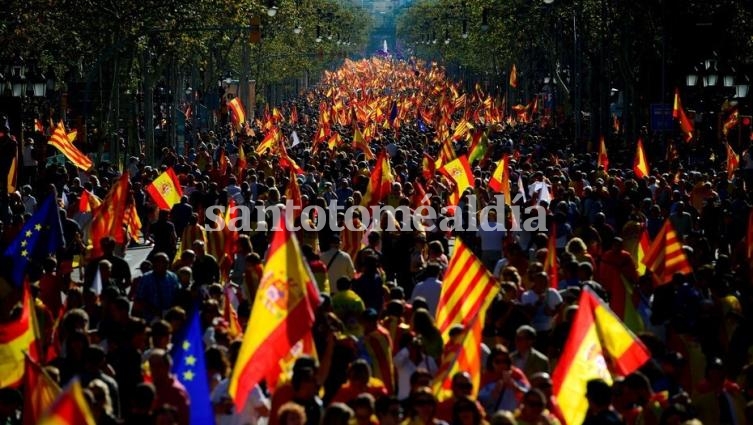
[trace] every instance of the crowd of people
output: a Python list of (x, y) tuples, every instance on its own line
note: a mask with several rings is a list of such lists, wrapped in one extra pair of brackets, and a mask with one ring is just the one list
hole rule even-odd
[[(560, 129), (546, 124), (545, 114), (505, 117), (505, 107), (477, 88), (475, 93), (461, 93), (438, 66), (380, 59), (347, 62), (340, 70), (326, 74), (320, 86), (237, 128), (232, 121), (212, 131), (196, 133), (184, 153), (165, 147), (157, 164), (147, 164), (143, 154), (131, 157), (121, 172), (129, 174), (133, 202), (142, 222), (141, 237), (121, 242), (109, 237), (89, 242), (91, 212), (80, 209), (85, 192), (104, 199), (120, 173), (107, 167), (96, 173), (78, 173), (70, 167), (53, 166), (10, 198), (10, 220), (2, 227), (2, 244), (8, 246), (44, 196), (58, 194), (66, 246), (29, 271), (45, 349), (44, 371), (62, 386), (79, 376), (97, 424), (188, 424), (191, 400), (179, 377), (171, 374), (171, 347), (197, 305), (200, 311), (211, 403), (218, 424), (392, 425), (565, 424), (553, 391), (552, 375), (568, 338), (580, 291), (587, 287), (606, 301), (628, 298), (640, 317), (629, 325), (651, 352), (651, 360), (633, 374), (588, 382), (586, 424), (753, 424), (753, 300), (749, 230), (753, 168), (750, 148), (743, 152), (739, 168), (730, 178), (721, 163), (708, 159), (685, 162), (686, 142), (645, 134), (651, 175), (637, 179), (630, 158), (613, 158), (608, 169), (598, 165), (597, 154), (570, 145)], [(353, 230), (298, 231), (297, 238), (322, 297), (313, 328), (314, 353), (298, 356), (277, 382), (265, 382), (248, 395), (244, 411), (236, 411), (228, 383), (244, 336), (259, 324), (247, 322), (256, 303), (266, 295), (257, 293), (271, 232), (261, 225), (235, 235), (231, 247), (215, 241), (216, 232), (203, 232), (206, 208), (216, 205), (272, 206), (287, 201), (296, 182), (304, 205), (361, 205), (380, 153), (385, 152), (392, 170), (391, 191), (378, 201), (391, 206), (429, 206), (442, 213), (431, 224), (453, 220), (453, 230), (384, 231), (387, 220), (401, 221), (387, 213), (371, 224), (354, 219)], [(451, 377), (451, 397), (439, 399), (433, 385), (448, 342), (434, 323), (443, 279), (457, 239), (474, 251), (498, 283), (499, 293), (484, 314), (481, 370), (460, 372)], [(538, 205), (545, 210), (547, 232), (495, 226), (471, 231), (470, 199), (479, 210), (496, 199), (488, 183), (502, 155), (508, 155), (511, 190), (520, 206)], [(644, 229), (652, 240), (669, 219), (694, 270), (660, 285), (635, 255)], [(435, 169), (451, 145), (454, 156), (468, 156), (480, 130), (489, 141), (485, 151), (471, 162), (472, 186), (451, 206), (453, 183)], [(169, 210), (159, 210), (145, 188), (169, 167), (178, 175), (184, 197)], [(0, 389), (0, 422), (11, 425), (23, 421), (21, 389)], [(152, 245), (149, 258), (135, 269), (122, 258), (128, 245)], [(88, 244), (98, 244), (103, 254), (71, 266)], [(3, 287), (3, 310), (11, 318), (17, 299), (7, 285)], [(552, 279), (545, 266), (551, 247), (555, 246), (559, 275)], [(276, 130), (285, 148), (257, 149)], [(224, 310), (232, 304), (243, 332), (236, 332)], [(663, 157), (665, 143), (677, 144), (674, 157)], [(463, 120), (473, 126), (465, 134), (455, 130)]]

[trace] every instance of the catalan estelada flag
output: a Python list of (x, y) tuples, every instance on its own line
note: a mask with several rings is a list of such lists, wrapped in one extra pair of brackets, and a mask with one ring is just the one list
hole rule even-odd
[(48, 143), (57, 149), (70, 161), (78, 168), (85, 171), (93, 167), (93, 162), (86, 155), (73, 145), (77, 132), (74, 131), (70, 133), (66, 132), (66, 131), (62, 121), (58, 123), (58, 124), (48, 142)]
[(637, 142), (635, 158), (634, 159), (633, 170), (636, 177), (640, 179), (648, 176), (650, 172), (649, 165), (647, 161), (643, 145), (642, 139), (639, 138)]
[(231, 113), (231, 118), (233, 123), (237, 129), (240, 129), (242, 123), (246, 122), (246, 118), (245, 109), (239, 97), (236, 97), (226, 103)]
[(37, 360), (40, 353), (37, 341), (33, 308), (33, 302), (28, 285), (24, 285), (22, 300), (22, 309), (19, 317), (12, 321), (0, 324), (0, 370), (0, 388), (15, 386), (20, 384), (24, 375), (26, 358), (25, 353), (33, 360)]
[(45, 412), (47, 412), (61, 393), (61, 389), (58, 385), (44, 370), (39, 364), (27, 356), (26, 361), (24, 379), (24, 408), (23, 417), (25, 425), (36, 425), (42, 417)]
[(39, 423), (39, 425), (95, 425), (96, 423), (85, 397), (79, 378), (75, 376), (46, 413)]
[(379, 204), (383, 198), (389, 194), (393, 180), (393, 177), (390, 164), (384, 149), (378, 155), (375, 167), (372, 171), (368, 185), (362, 201), (362, 206), (370, 207)]
[(504, 194), (505, 204), (510, 205), (512, 204), (511, 197), (511, 189), (509, 171), (510, 159), (508, 154), (504, 154), (503, 158), (499, 162), (488, 184), (493, 191)]
[(609, 164), (609, 160), (605, 142), (604, 136), (600, 136), (597, 166), (604, 166), (604, 171), (608, 171)]
[(625, 376), (635, 371), (651, 358), (650, 354), (643, 344), (590, 289), (584, 289), (581, 293), (577, 311), (564, 349), (553, 375), (553, 393), (565, 418), (566, 424), (582, 424), (588, 409), (588, 402), (585, 395), (587, 381), (600, 378), (611, 384), (613, 376)]
[(686, 113), (682, 105), (679, 93), (679, 89), (676, 89), (675, 92), (673, 106), (673, 118), (678, 120), (680, 127), (681, 131), (686, 142), (689, 142), (693, 138), (694, 126), (693, 122), (689, 118)]
[(282, 216), (271, 241), (249, 322), (229, 385), (229, 393), (233, 398), (238, 412), (242, 411), (249, 393), (262, 379), (279, 370), (279, 361), (289, 353), (295, 344), (311, 332), (314, 321), (314, 313), (319, 304), (319, 294), (313, 275), (301, 256), (299, 244), (294, 234), (289, 230)]
[(474, 179), (466, 156), (464, 155), (443, 165), (438, 171), (450, 180), (454, 184), (454, 189), (450, 196), (449, 201), (449, 205), (458, 205), (461, 196), (466, 189), (473, 187), (473, 181)]
[(676, 233), (669, 219), (667, 219), (659, 232), (651, 244), (643, 259), (643, 263), (646, 265), (647, 269), (654, 273), (657, 283), (662, 284), (669, 283), (675, 273), (690, 274), (693, 270), (683, 250), (683, 246)]
[(146, 189), (149, 194), (152, 198), (159, 209), (164, 210), (170, 210), (175, 204), (179, 203), (182, 196), (182, 189), (179, 180), (171, 166), (164, 172), (159, 175)]

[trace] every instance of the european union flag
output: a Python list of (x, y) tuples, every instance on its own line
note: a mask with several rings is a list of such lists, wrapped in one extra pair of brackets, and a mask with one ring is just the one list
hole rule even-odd
[(176, 339), (171, 353), (173, 360), (173, 372), (177, 379), (183, 384), (190, 398), (190, 424), (214, 424), (215, 420), (210, 400), (209, 386), (206, 373), (204, 349), (199, 314), (199, 309), (194, 309), (189, 325), (185, 329), (184, 334)]
[(47, 257), (56, 253), (58, 249), (64, 246), (64, 239), (60, 217), (55, 195), (51, 194), (43, 202), (35, 213), (29, 218), (16, 238), (7, 248), (4, 254), (4, 260), (9, 264), (11, 282), (18, 287), (22, 286), (25, 275), (30, 265), (34, 264), (39, 265)]
[(424, 122), (421, 117), (418, 117), (416, 121), (417, 123), (418, 128), (420, 132), (424, 133), (428, 130)]

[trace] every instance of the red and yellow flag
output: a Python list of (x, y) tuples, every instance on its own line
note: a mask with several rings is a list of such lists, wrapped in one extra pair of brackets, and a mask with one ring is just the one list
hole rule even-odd
[(433, 180), (435, 175), (436, 169), (436, 161), (426, 152), (424, 152), (422, 162), (422, 174), (427, 182)]
[(280, 137), (280, 132), (279, 128), (275, 127), (266, 133), (263, 139), (257, 147), (255, 151), (257, 155), (263, 154), (266, 150), (270, 149), (274, 150), (274, 147), (278, 144)]
[(39, 425), (95, 425), (96, 423), (85, 397), (83, 389), (78, 378), (76, 376), (57, 399), (39, 423)]
[(101, 238), (108, 236), (112, 236), (117, 244), (124, 244), (126, 239), (125, 222), (126, 212), (123, 207), (127, 202), (129, 196), (130, 182), (128, 174), (124, 173), (111, 189), (103, 201), (101, 206), (95, 211), (91, 224), (91, 250), (89, 254), (91, 259), (103, 255), (99, 242)]
[(472, 173), (466, 156), (463, 155), (442, 166), (438, 171), (450, 180), (454, 184), (454, 189), (450, 196), (449, 203), (452, 205), (458, 205), (460, 198), (465, 190), (473, 187), (474, 178)]
[(656, 278), (656, 282), (661, 285), (670, 282), (675, 273), (688, 274), (694, 272), (686, 256), (681, 243), (669, 219), (667, 219), (660, 231), (651, 244), (642, 261), (646, 265), (647, 269), (653, 272)]
[(244, 173), (248, 163), (247, 160), (244, 148), (242, 143), (239, 143), (238, 150), (239, 148), (238, 157), (236, 162), (236, 166), (237, 174), (236, 172), (238, 182), (242, 182), (244, 178)]
[(604, 171), (608, 171), (609, 161), (604, 135), (600, 137), (597, 165), (598, 166), (604, 166)]
[(42, 417), (50, 408), (61, 393), (61, 390), (57, 383), (50, 377), (38, 363), (27, 357), (26, 359), (24, 379), (24, 412), (23, 417), (25, 425), (36, 425)]
[(728, 180), (730, 180), (733, 178), (735, 170), (739, 167), (739, 156), (732, 148), (729, 143), (726, 144), (727, 156), (727, 161), (726, 165)]
[(294, 219), (301, 215), (303, 206), (302, 201), (302, 196), (300, 187), (297, 178), (295, 171), (291, 168), (289, 171), (289, 182), (286, 188), (285, 192), (285, 196), (288, 201), (291, 201), (293, 207), (294, 207), (293, 215)]
[(40, 355), (35, 328), (36, 324), (34, 319), (33, 302), (28, 285), (24, 285), (22, 301), (22, 309), (20, 317), (11, 322), (0, 324), (0, 388), (20, 385), (24, 375), (25, 365), (25, 352), (34, 360), (37, 360)]
[(298, 124), (299, 119), (298, 114), (297, 107), (294, 103), (291, 108), (291, 111), (289, 117), (289, 123), (294, 126)]
[(352, 148), (362, 150), (367, 160), (373, 159), (375, 156), (369, 145), (366, 141), (363, 134), (360, 130), (356, 124), (355, 127), (352, 143)]
[(441, 288), (440, 298), (437, 306), (436, 323), (445, 340), (451, 327), (456, 324), (468, 325), (471, 319), (479, 313), (488, 297), (492, 297), (496, 294), (497, 288), (495, 280), (489, 271), (485, 268), (483, 264), (458, 237), (455, 242), (454, 252), (447, 268)]
[(585, 395), (587, 382), (592, 379), (602, 379), (611, 384), (613, 376), (625, 376), (635, 371), (651, 358), (650, 354), (643, 344), (590, 289), (584, 289), (581, 293), (577, 311), (563, 352), (553, 374), (553, 393), (565, 418), (566, 424), (582, 424), (588, 409), (588, 402)]
[(79, 211), (83, 213), (86, 212), (92, 212), (96, 210), (102, 204), (102, 200), (92, 193), (87, 190), (84, 190), (81, 195), (79, 202)]
[(499, 162), (488, 184), (493, 191), (504, 194), (505, 204), (510, 205), (512, 204), (511, 197), (511, 189), (509, 173), (509, 169), (510, 161), (509, 154), (504, 154), (503, 158)]
[(724, 122), (722, 128), (722, 134), (726, 137), (731, 129), (735, 127), (739, 122), (739, 111), (737, 107), (734, 107), (732, 111)]
[(517, 71), (516, 66), (517, 65), (513, 64), (511, 70), (509, 79), (509, 83), (510, 87), (517, 88), (518, 84)]
[(231, 118), (234, 125), (237, 129), (240, 129), (242, 124), (246, 121), (246, 115), (244, 106), (239, 98), (236, 97), (226, 103), (231, 113)]
[(62, 121), (58, 123), (58, 124), (48, 142), (48, 144), (53, 146), (57, 149), (70, 161), (78, 168), (85, 171), (93, 167), (93, 162), (86, 155), (73, 145), (77, 132), (75, 131), (68, 133), (66, 131)]
[(640, 137), (637, 142), (635, 158), (634, 159), (633, 170), (636, 177), (640, 179), (648, 176), (650, 172), (643, 145), (642, 139)]
[(243, 331), (240, 324), (237, 313), (231, 301), (228, 291), (232, 291), (232, 287), (227, 284), (223, 301), (223, 319), (227, 325), (227, 332), (231, 339), (235, 339), (242, 335)]
[(679, 93), (679, 89), (676, 89), (674, 98), (673, 107), (673, 118), (678, 120), (680, 127), (681, 131), (686, 142), (689, 142), (693, 138), (694, 126), (693, 122), (689, 118), (686, 113), (682, 105)]
[[(439, 369), (432, 387), (438, 399), (443, 400), (452, 396), (451, 381), (456, 372), (468, 372), (471, 376), (473, 385), (474, 397), (478, 390), (481, 376), (481, 351), (483, 316), (499, 290), (493, 277), (480, 261), (458, 237), (455, 243), (455, 249), (449, 264), (441, 290), (437, 311), (437, 325), (446, 342)], [(450, 341), (449, 331), (455, 325), (463, 325), (464, 332)]]
[(139, 236), (139, 231), (141, 230), (142, 224), (137, 212), (135, 202), (129, 202), (129, 206), (126, 208), (126, 212), (124, 220), (127, 230), (129, 236), (134, 240), (138, 240)]
[(319, 303), (319, 293), (314, 279), (309, 268), (301, 256), (299, 244), (295, 236), (286, 225), (285, 218), (281, 217), (280, 221), (277, 225), (280, 229), (275, 232), (270, 245), (263, 272), (249, 321), (254, 329), (245, 331), (243, 342), (230, 380), (229, 393), (233, 398), (238, 411), (242, 411), (249, 392), (263, 379), (279, 368), (279, 361), (289, 353), (296, 343), (310, 333), (314, 320), (314, 313)]
[(390, 164), (384, 149), (378, 154), (376, 165), (372, 171), (366, 192), (362, 200), (362, 205), (368, 207), (378, 204), (383, 198), (389, 194), (393, 180), (393, 177)]
[(43, 124), (42, 123), (40, 119), (35, 118), (34, 121), (34, 127), (35, 131), (41, 134), (43, 134), (45, 133), (45, 129)]
[(644, 258), (650, 247), (650, 244), (648, 235), (648, 231), (644, 228), (638, 241), (635, 245), (634, 252), (631, 253), (636, 263), (636, 267), (639, 277), (646, 273), (647, 268), (643, 261)]
[(154, 201), (158, 208), (162, 210), (170, 210), (175, 204), (179, 203), (182, 196), (182, 189), (179, 180), (172, 167), (159, 175), (151, 184), (147, 186), (146, 190)]
[(547, 245), (547, 256), (544, 265), (544, 270), (549, 277), (550, 287), (557, 289), (559, 282), (558, 259), (556, 242), (557, 238), (556, 225), (553, 225), (550, 232)]

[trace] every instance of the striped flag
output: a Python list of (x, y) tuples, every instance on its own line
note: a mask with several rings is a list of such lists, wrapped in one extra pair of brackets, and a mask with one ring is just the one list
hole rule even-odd
[(464, 155), (449, 162), (442, 166), (438, 171), (450, 180), (454, 184), (454, 189), (450, 196), (449, 201), (450, 205), (458, 205), (461, 196), (466, 189), (473, 187), (473, 177), (467, 157)]
[(24, 409), (23, 413), (24, 425), (35, 425), (49, 409), (60, 394), (61, 390), (57, 383), (49, 376), (39, 364), (27, 356), (26, 358), (24, 380)]
[(643, 262), (646, 252), (648, 252), (650, 245), (648, 234), (648, 231), (644, 228), (638, 241), (635, 245), (634, 250), (631, 254), (636, 262), (636, 266), (639, 277), (646, 273), (646, 266)]
[(319, 294), (313, 275), (300, 254), (301, 250), (296, 237), (287, 227), (282, 216), (280, 222), (276, 224), (280, 230), (275, 232), (270, 245), (249, 322), (254, 324), (253, 332), (245, 332), (243, 342), (230, 380), (229, 391), (234, 400), (237, 411), (242, 411), (249, 392), (263, 379), (279, 371), (279, 361), (289, 353), (296, 343), (310, 333), (314, 322), (314, 313), (319, 303)]
[(25, 368), (25, 353), (28, 353), (32, 360), (37, 360), (40, 355), (36, 332), (36, 324), (33, 309), (33, 302), (28, 284), (23, 284), (22, 308), (20, 317), (10, 322), (0, 324), (0, 372), (0, 388), (15, 386), (21, 383)]
[(509, 154), (504, 154), (503, 158), (499, 162), (488, 184), (490, 188), (496, 192), (503, 193), (506, 205), (512, 205), (509, 169), (510, 161)]
[(151, 184), (147, 186), (146, 190), (152, 198), (159, 209), (164, 210), (170, 210), (175, 204), (179, 203), (183, 194), (179, 180), (172, 167), (159, 175)]
[(664, 284), (670, 282), (675, 273), (688, 274), (694, 272), (684, 252), (683, 247), (669, 219), (667, 219), (646, 253), (643, 262), (646, 266), (648, 270), (652, 271), (656, 277), (658, 284)]
[(68, 385), (60, 395), (39, 423), (39, 425), (95, 425), (96, 422), (89, 407), (79, 378), (75, 377)]
[(678, 120), (680, 127), (681, 131), (686, 142), (689, 142), (693, 138), (694, 126), (693, 122), (689, 118), (686, 113), (682, 105), (679, 93), (679, 89), (676, 89), (674, 98), (673, 107), (673, 118)]
[(78, 168), (85, 171), (93, 167), (93, 162), (86, 155), (73, 145), (77, 132), (75, 131), (68, 133), (66, 131), (62, 121), (58, 123), (58, 124), (48, 142), (48, 143), (57, 149)]
[(447, 138), (442, 142), (441, 149), (439, 155), (439, 159), (435, 163), (435, 170), (440, 168), (457, 157), (453, 144), (452, 139)]
[(226, 103), (231, 113), (231, 118), (236, 128), (240, 130), (242, 124), (247, 121), (246, 120), (245, 108), (241, 101), (239, 97), (236, 97)]
[(302, 212), (303, 205), (302, 204), (302, 196), (300, 187), (297, 178), (297, 176), (294, 170), (291, 167), (289, 170), (289, 182), (286, 188), (285, 193), (286, 200), (291, 201), (292, 205), (294, 208), (293, 213), (293, 217), (296, 218), (300, 216)]
[(612, 373), (618, 376), (625, 376), (635, 371), (651, 358), (650, 354), (643, 344), (590, 289), (584, 289), (581, 293), (577, 311), (564, 349), (552, 377), (554, 394), (567, 424), (582, 424), (588, 409), (588, 402), (585, 395), (587, 381), (601, 378), (610, 384), (612, 381)]
[(34, 120), (34, 127), (35, 131), (41, 134), (45, 134), (45, 130), (44, 126), (40, 120), (36, 118)]
[(547, 246), (547, 255), (544, 266), (544, 270), (549, 277), (550, 287), (557, 289), (558, 287), (559, 279), (558, 262), (556, 241), (557, 239), (556, 225), (553, 225), (550, 231)]
[[(493, 277), (480, 261), (458, 237), (455, 242), (454, 252), (446, 272), (437, 309), (437, 325), (447, 343), (441, 361), (438, 373), (433, 385), (435, 394), (441, 400), (451, 397), (451, 379), (456, 372), (468, 372), (472, 378), (474, 391), (478, 391), (480, 381), (482, 329), (485, 311), (498, 292), (498, 288)], [(449, 336), (450, 328), (459, 323), (464, 329), (462, 334), (450, 341)]]
[(633, 170), (636, 177), (640, 179), (646, 177), (650, 174), (649, 167), (646, 157), (643, 145), (642, 139), (640, 137), (637, 142), (636, 151), (633, 167)]
[(84, 190), (81, 195), (79, 202), (79, 211), (83, 213), (86, 212), (93, 212), (102, 204), (102, 200), (88, 190)]
[(479, 314), (487, 298), (496, 294), (497, 286), (493, 277), (483, 264), (461, 240), (456, 238), (454, 248), (454, 252), (447, 268), (441, 288), (440, 297), (437, 308), (436, 324), (446, 341), (450, 327), (456, 324), (467, 326), (472, 318)]
[(263, 139), (257, 147), (255, 151), (257, 155), (263, 154), (266, 150), (274, 148), (278, 143), (280, 138), (280, 133), (279, 128), (275, 127), (268, 131), (265, 135)]
[(96, 258), (103, 254), (100, 244), (100, 239), (106, 236), (112, 236), (115, 240), (117, 244), (124, 244), (126, 239), (125, 220), (126, 216), (126, 212), (123, 207), (129, 198), (130, 184), (129, 174), (124, 173), (111, 189), (103, 201), (101, 206), (94, 212), (94, 216), (91, 222), (91, 229), (90, 233), (92, 242), (91, 245), (90, 258)]
[(604, 171), (608, 171), (609, 161), (604, 136), (601, 136), (600, 138), (598, 155), (597, 166), (603, 166)]
[(372, 171), (368, 186), (361, 203), (363, 206), (370, 207), (379, 204), (383, 198), (389, 194), (393, 180), (393, 177), (389, 160), (386, 155), (386, 151), (382, 150), (378, 156), (375, 168)]
[(733, 177), (735, 172), (739, 165), (739, 156), (732, 148), (729, 143), (726, 143), (727, 159), (726, 167), (727, 171), (728, 180), (731, 180)]

